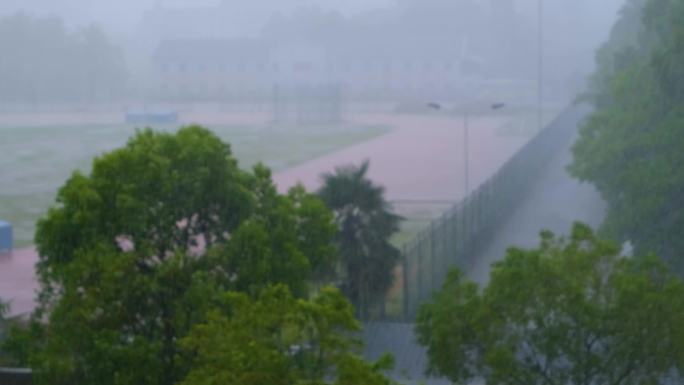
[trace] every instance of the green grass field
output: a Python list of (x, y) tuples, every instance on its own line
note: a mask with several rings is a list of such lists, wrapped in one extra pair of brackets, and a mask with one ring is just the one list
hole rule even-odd
[[(90, 125), (86, 126), (15, 127), (0, 127), (0, 208), (0, 219), (13, 223), (16, 247), (29, 246), (32, 242), (35, 223), (53, 203), (57, 190), (75, 169), (87, 172), (94, 157), (125, 144), (127, 139), (135, 132), (135, 127), (130, 125)], [(322, 127), (249, 127), (223, 126), (209, 127), (220, 137), (231, 144), (234, 153), (243, 168), (248, 168), (260, 161), (277, 171), (284, 169), (348, 146), (380, 135), (388, 131), (387, 127), (338, 125)], [(156, 127), (165, 131), (174, 131), (177, 126)]]

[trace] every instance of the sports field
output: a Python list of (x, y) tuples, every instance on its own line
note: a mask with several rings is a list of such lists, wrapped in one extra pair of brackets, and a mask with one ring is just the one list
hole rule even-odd
[[(299, 181), (311, 190), (318, 188), (321, 173), (332, 171), (336, 166), (361, 162), (368, 158), (371, 162), (369, 176), (384, 187), (396, 210), (407, 218), (394, 242), (401, 245), (464, 194), (464, 135), (462, 121), (452, 116), (377, 114), (350, 115), (347, 125), (330, 127), (296, 127), (282, 128), (268, 127), (256, 117), (217, 117), (189, 120), (203, 122), (225, 140), (230, 141), (243, 168), (261, 160), (275, 169), (274, 180), (282, 191)], [(0, 150), (4, 156), (0, 160), (3, 182), (0, 186), (0, 218), (8, 219), (18, 225), (19, 246), (30, 245), (35, 221), (53, 201), (56, 190), (75, 168), (87, 169), (93, 156), (122, 145), (134, 131), (134, 127), (112, 124), (82, 125), (75, 121), (71, 125), (0, 128)], [(471, 191), (488, 178), (534, 134), (529, 117), (503, 114), (472, 118), (468, 144), (470, 151), (469, 167)], [(33, 270), (37, 257), (35, 250), (29, 247), (17, 249), (13, 254), (0, 256), (0, 296), (12, 302), (12, 314), (26, 313), (33, 308), (33, 293), (37, 286)], [(389, 313), (401, 297), (395, 292), (388, 306)], [(399, 274), (396, 286), (401, 286)], [(171, 127), (160, 127), (165, 130), (175, 129)]]
[[(122, 124), (80, 124), (70, 125), (10, 126), (0, 127), (0, 215), (0, 219), (11, 222), (14, 226), (16, 247), (22, 247), (32, 244), (35, 221), (44, 214), (53, 201), (57, 190), (75, 169), (88, 171), (93, 157), (123, 145), (129, 137), (135, 133), (135, 126)], [(390, 130), (382, 125), (348, 125), (297, 127), (276, 127), (268, 125), (209, 125), (210, 129), (230, 144), (242, 168), (249, 167), (261, 160), (277, 172), (334, 151), (378, 136)], [(171, 131), (177, 129), (178, 125), (154, 127), (160, 130)]]

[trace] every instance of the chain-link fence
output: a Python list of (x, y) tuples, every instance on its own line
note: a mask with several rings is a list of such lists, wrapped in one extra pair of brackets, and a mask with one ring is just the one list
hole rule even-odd
[(545, 166), (572, 138), (579, 121), (586, 113), (586, 107), (571, 107), (566, 110), (532, 139), (506, 163), (502, 167), (498, 172), (464, 200), (457, 204), (431, 223), (416, 238), (404, 245), (402, 252), (402, 318), (406, 321), (413, 320), (420, 305), (427, 300), (443, 283), (449, 270), (455, 266), (466, 270), (474, 262), (472, 258), (478, 248), (492, 237), (498, 225), (508, 218), (519, 202), (525, 197)]

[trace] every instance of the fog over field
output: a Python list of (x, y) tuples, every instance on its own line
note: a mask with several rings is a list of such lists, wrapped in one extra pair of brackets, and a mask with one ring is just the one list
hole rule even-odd
[[(545, 1), (540, 31), (538, 2), (534, 0), (485, 1), (403, 0), (264, 0), (244, 2), (224, 0), (124, 0), (113, 2), (78, 0), (5, 0), (0, 3), (0, 15), (7, 17), (55, 18), (61, 20), (69, 32), (93, 27), (102, 32), (102, 39), (93, 45), (92, 53), (108, 41), (120, 50), (108, 55), (104, 62), (111, 63), (120, 56), (122, 70), (128, 74), (124, 80), (105, 70), (93, 69), (99, 74), (90, 81), (109, 80), (126, 89), (110, 99), (132, 99), (194, 101), (224, 101), (228, 99), (271, 98), (273, 85), (282, 83), (337, 84), (345, 96), (394, 102), (408, 99), (429, 97), (455, 100), (482, 97), (531, 101), (539, 74), (539, 42), (541, 37), (544, 89), (548, 95), (568, 99), (582, 87), (583, 79), (591, 72), (595, 50), (607, 36), (623, 0)], [(178, 60), (182, 56), (183, 60), (204, 62), (201, 66), (186, 70), (210, 73), (226, 70), (227, 75), (187, 76), (184, 81), (166, 76), (176, 66), (184, 72), (186, 64)], [(486, 96), (466, 94), (467, 81), (477, 82), (479, 89), (489, 89)], [(9, 72), (23, 66), (17, 62), (0, 69), (0, 76), (16, 77)], [(243, 66), (245, 71), (266, 72), (267, 76), (244, 76), (237, 74)], [(9, 40), (0, 47), (7, 52), (17, 49)], [(106, 81), (91, 87), (97, 91)], [(240, 82), (234, 82), (230, 76), (242, 78)], [(358, 75), (342, 75), (350, 70)]]
[[(2, 0), (0, 4), (0, 128), (17, 140), (21, 127), (32, 126), (36, 137), (49, 137), (53, 128), (77, 127), (79, 131), (93, 125), (104, 125), (124, 133), (139, 125), (174, 127), (187, 123), (200, 123), (248, 134), (253, 127), (279, 129), (326, 127), (327, 152), (355, 142), (337, 140), (349, 126), (366, 127), (359, 113), (462, 115), (490, 115), (499, 122), (488, 128), (515, 138), (505, 145), (515, 149), (582, 92), (593, 69), (596, 50), (607, 37), (624, 0), (352, 0), (130, 0), (108, 1), (74, 0)], [(75, 153), (53, 154), (57, 158), (78, 157), (79, 161), (62, 165), (59, 170), (35, 169), (58, 177), (41, 179), (45, 184), (30, 191), (41, 196), (38, 200), (16, 193), (27, 189), (20, 183), (0, 190), (12, 202), (0, 214), (14, 221), (19, 231), (21, 245), (31, 244), (34, 220), (47, 208), (59, 181), (73, 169), (87, 165), (95, 147), (101, 152), (123, 143), (121, 138)], [(256, 151), (269, 166), (291, 157), (263, 150), (275, 144), (264, 140)], [(407, 120), (400, 116), (371, 117), (372, 125), (392, 127)], [(488, 143), (481, 159), (504, 159), (511, 154), (494, 148), (502, 144)], [(18, 168), (43, 157), (17, 156), (3, 164)], [(463, 188), (450, 183), (449, 200), (457, 199)], [(33, 149), (12, 147), (6, 153), (29, 154)], [(425, 106), (430, 102), (439, 104), (443, 111), (432, 111)], [(489, 108), (494, 103), (505, 107), (496, 113)], [(394, 197), (409, 197), (408, 191), (398, 191)], [(245, 155), (247, 165), (254, 163), (254, 156)], [(479, 182), (490, 175), (475, 176)], [(449, 167), (453, 179), (458, 173)], [(496, 157), (485, 152), (499, 151)], [(437, 192), (423, 198), (435, 198)]]
[[(290, 12), (300, 7), (319, 7), (325, 9), (332, 9), (347, 14), (365, 11), (380, 6), (385, 6), (391, 4), (393, 0), (289, 0), (285, 1), (271, 0), (238, 1), (204, 0), (130, 0), (108, 1), (73, 0), (5, 0), (0, 3), (0, 12), (7, 13), (15, 12), (19, 10), (44, 15), (57, 15), (62, 17), (70, 23), (75, 25), (94, 22), (102, 23), (114, 31), (123, 34), (140, 23), (144, 12), (162, 7), (186, 8), (201, 7), (211, 7), (224, 3), (235, 13), (247, 18), (243, 20), (244, 24), (240, 26), (226, 25), (226, 30), (231, 30), (235, 33), (258, 30), (268, 17), (279, 12)], [(250, 28), (249, 23), (253, 24)]]

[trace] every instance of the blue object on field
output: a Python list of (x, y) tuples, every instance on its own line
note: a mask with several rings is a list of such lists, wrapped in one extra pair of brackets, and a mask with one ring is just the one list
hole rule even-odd
[(126, 113), (126, 122), (130, 124), (146, 124), (155, 123), (159, 124), (170, 123), (177, 123), (178, 119), (178, 113), (174, 111), (130, 111)]
[(8, 252), (12, 251), (13, 247), (13, 241), (12, 226), (9, 222), (0, 221), (0, 253)]

